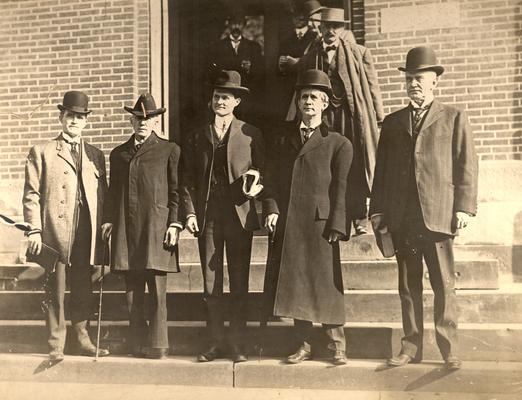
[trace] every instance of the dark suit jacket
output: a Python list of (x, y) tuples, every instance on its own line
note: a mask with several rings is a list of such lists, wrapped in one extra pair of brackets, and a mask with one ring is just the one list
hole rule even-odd
[[(248, 169), (253, 168), (263, 171), (265, 147), (261, 131), (253, 126), (235, 118), (231, 122), (227, 150), (228, 175), (236, 211), (243, 228), (250, 231), (258, 229), (259, 223), (254, 200), (250, 200), (241, 193), (242, 176)], [(214, 156), (213, 135), (211, 129), (211, 123), (197, 128), (189, 137), (183, 148), (182, 156), (181, 205), (181, 213), (183, 221), (189, 213), (196, 215), (201, 233), (204, 229), (208, 197), (209, 196), (211, 171)]]
[(298, 58), (302, 57), (308, 47), (314, 42), (317, 37), (317, 32), (310, 29), (308, 29), (304, 36), (299, 40), (296, 35), (294, 29), (292, 29), (291, 33), (282, 39), (280, 45), (279, 51), (279, 55), (289, 55), (293, 57)]
[(453, 212), (460, 211), (475, 215), (477, 208), (477, 195), (478, 163), (474, 145), (472, 131), (465, 113), (454, 107), (446, 105), (434, 100), (421, 128), (415, 147), (414, 162), (412, 167), (412, 145), (411, 108), (407, 107), (393, 113), (385, 118), (378, 147), (378, 153), (370, 206), (370, 215), (383, 212), (386, 223), (392, 231), (396, 231), (408, 210), (405, 209), (408, 180), (408, 171), (414, 171), (424, 223), (430, 231), (448, 234), (455, 234), (455, 228), (452, 224)]
[(172, 223), (179, 223), (178, 212), (178, 162), (180, 154), (179, 146), (160, 138), (153, 132), (137, 152), (134, 146), (134, 136), (111, 152), (110, 157), (110, 185), (103, 221), (113, 223), (112, 240), (112, 268), (121, 271), (143, 269), (152, 269), (170, 272), (178, 271), (178, 266), (174, 256), (171, 252), (164, 249), (163, 242), (167, 227)]

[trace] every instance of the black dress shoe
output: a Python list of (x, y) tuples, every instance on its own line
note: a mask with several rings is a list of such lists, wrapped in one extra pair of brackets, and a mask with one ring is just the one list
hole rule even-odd
[(334, 352), (333, 359), (333, 364), (336, 365), (346, 365), (348, 361), (346, 356), (346, 352), (342, 350), (337, 350)]
[(406, 354), (402, 353), (397, 356), (389, 359), (387, 360), (387, 364), (388, 366), (397, 367), (401, 367), (406, 365), (411, 362), (412, 362), (413, 358)]
[(208, 350), (202, 353), (197, 356), (197, 361), (200, 362), (209, 362), (221, 357), (222, 353), (220, 348), (216, 346), (211, 346)]
[(248, 360), (248, 358), (243, 350), (240, 346), (232, 346), (231, 349), (231, 357), (233, 362), (235, 363), (244, 362)]
[(146, 358), (152, 359), (156, 359), (160, 360), (163, 359), (167, 359), (168, 355), (168, 349), (164, 348), (149, 348), (147, 352), (146, 353)]
[(457, 370), (461, 369), (462, 364), (461, 360), (456, 357), (457, 356), (449, 355), (445, 360), (445, 365), (446, 369), (451, 370)]
[(312, 358), (311, 353), (311, 352), (306, 350), (302, 347), (300, 347), (295, 353), (287, 357), (286, 362), (290, 364), (298, 364), (306, 360), (310, 360)]
[(355, 231), (354, 236), (358, 236), (361, 235), (366, 234), (368, 233), (366, 228), (365, 227), (360, 225), (356, 225), (355, 227)]
[[(96, 347), (93, 345), (83, 345), (85, 346), (80, 346), (78, 350), (78, 354), (82, 356), (86, 356), (95, 357), (96, 355)], [(99, 348), (98, 353), (98, 357), (107, 357), (105, 356), (111, 355), (110, 354), (109, 350), (105, 349)]]
[(49, 361), (52, 362), (58, 362), (64, 360), (64, 354), (62, 350), (51, 350), (49, 353)]

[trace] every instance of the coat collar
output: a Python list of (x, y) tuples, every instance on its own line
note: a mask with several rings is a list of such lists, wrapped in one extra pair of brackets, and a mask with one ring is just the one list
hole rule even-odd
[[(58, 156), (65, 160), (73, 169), (76, 173), (77, 167), (73, 159), (67, 144), (62, 135), (61, 133), (59, 136), (55, 138), (56, 142), (56, 148)], [(80, 142), (80, 146), (83, 150), (83, 140), (81, 140)]]
[[(434, 99), (428, 111), (419, 133), (425, 130), (437, 120), (441, 115), (444, 110), (444, 105), (435, 99)], [(412, 135), (411, 114), (411, 107), (409, 104), (408, 106), (400, 110), (398, 118), (401, 125), (403, 126), (410, 136)]]
[[(305, 154), (315, 149), (323, 144), (325, 139), (329, 133), (328, 129), (325, 124), (321, 124), (314, 132), (310, 138), (302, 146), (297, 156), (297, 158), (301, 157)], [(300, 130), (297, 128), (297, 132), (292, 136), (299, 141), (299, 145), (301, 145), (301, 139)]]
[[(155, 144), (159, 142), (159, 141), (158, 137), (154, 131), (149, 135), (149, 136), (143, 143), (139, 150), (138, 150), (134, 156), (134, 158), (142, 156), (142, 155), (150, 150)], [(134, 136), (132, 136), (130, 142), (133, 147), (134, 145)]]
[[(231, 122), (229, 126), (229, 141), (234, 136), (240, 131), (239, 120), (234, 116), (231, 121)], [(204, 131), (204, 135), (212, 145), (214, 141), (212, 129), (213, 122), (211, 120), (206, 126)]]

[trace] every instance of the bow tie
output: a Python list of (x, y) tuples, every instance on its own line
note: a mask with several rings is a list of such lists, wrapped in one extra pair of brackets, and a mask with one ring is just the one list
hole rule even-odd
[(331, 46), (326, 46), (324, 49), (324, 50), (327, 54), (329, 51), (335, 51), (337, 48), (337, 46), (333, 45), (329, 45)]

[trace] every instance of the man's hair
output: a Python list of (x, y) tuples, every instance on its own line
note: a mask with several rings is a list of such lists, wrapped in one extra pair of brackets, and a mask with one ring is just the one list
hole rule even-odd
[(321, 100), (326, 104), (329, 105), (329, 98), (328, 94), (324, 91), (320, 89), (312, 87), (304, 87), (300, 89), (299, 89), (297, 93), (296, 100), (297, 102), (301, 96), (302, 91), (306, 89), (314, 89), (319, 91)]

